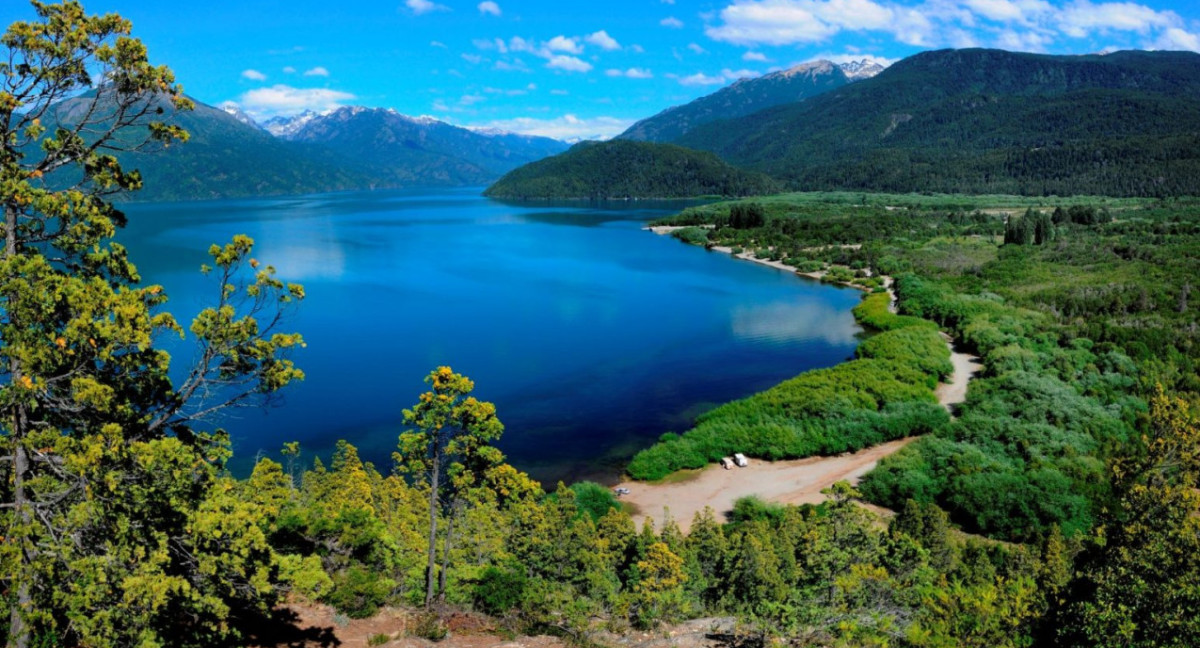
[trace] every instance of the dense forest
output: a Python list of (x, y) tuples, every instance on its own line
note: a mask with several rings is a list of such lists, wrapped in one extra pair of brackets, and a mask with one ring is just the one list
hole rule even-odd
[[(880, 332), (861, 345), (857, 361), (807, 374), (702, 417), (693, 432), (662, 440), (680, 450), (634, 460), (650, 475), (671, 469), (676, 453), (688, 462), (749, 431), (772, 433), (756, 451), (767, 457), (836, 452), (914, 431), (926, 434), (860, 483), (835, 483), (823, 504), (792, 507), (744, 498), (730, 512), (703, 511), (685, 536), (676, 523), (639, 528), (606, 488), (588, 482), (546, 490), (506, 462), (492, 443), (504, 433), (501, 411), (473, 397), (474, 383), (446, 366), (434, 369), (398, 425), (393, 465), (373, 467), (344, 442), (325, 460), (286, 443), (278, 461), (263, 457), (245, 481), (229, 476), (229, 438), (202, 425), (214, 411), (262, 402), (304, 376), (290, 357), (305, 341), (282, 324), (305, 292), (253, 256), (253, 241), (242, 235), (210, 248), (214, 302), (186, 327), (169, 315), (162, 286), (144, 284), (113, 234), (126, 220), (108, 198), (141, 187), (143, 177), (123, 170), (111, 147), (187, 144), (184, 129), (155, 121), (154, 102), (190, 107), (168, 68), (152, 66), (128, 22), (116, 16), (91, 17), (75, 1), (37, 6), (41, 21), (12, 25), (2, 38), (12, 61), (0, 99), (4, 245), (0, 252), (0, 530), (0, 598), (9, 610), (0, 635), (7, 646), (232, 646), (253, 643), (281, 617), (280, 603), (325, 602), (347, 618), (369, 616), (387, 604), (425, 610), (410, 631), (432, 640), (446, 638), (442, 613), (469, 608), (491, 615), (506, 632), (549, 632), (589, 646), (604, 632), (664, 629), (677, 620), (729, 615), (738, 619), (729, 640), (743, 645), (844, 646), (1193, 646), (1200, 642), (1200, 447), (1197, 305), (1190, 292), (1200, 264), (1200, 203), (863, 195), (789, 195), (693, 208), (672, 220), (684, 240), (740, 247), (875, 289), (879, 273), (896, 277), (900, 313), (891, 313), (881, 292), (867, 295), (855, 315)], [(986, 369), (953, 419), (930, 402), (929, 389), (948, 369), (939, 327), (982, 356)], [(92, 79), (80, 70), (100, 70), (117, 95), (116, 110), (48, 133), (40, 119)], [(179, 373), (155, 341), (168, 334), (192, 338), (195, 363)], [(70, 168), (79, 182), (67, 192), (46, 177)], [(883, 517), (858, 504), (865, 499), (893, 509)], [(82, 146), (85, 132), (110, 147)], [(32, 140), (45, 155), (26, 157)], [(136, 128), (138, 141), (117, 136)]]
[(1025, 194), (1039, 196), (1093, 194), (1153, 197), (1200, 194), (1196, 133), (1200, 120), (1196, 99), (1200, 94), (1200, 55), (1182, 52), (1126, 52), (1089, 56), (1051, 56), (987, 50), (947, 50), (921, 53), (896, 63), (875, 77), (792, 104), (775, 107), (738, 119), (724, 120), (697, 127), (674, 142), (681, 145), (714, 152), (732, 164), (764, 172), (793, 187), (806, 190), (843, 189)]
[(714, 155), (669, 144), (615, 140), (607, 142), (582, 142), (564, 153), (529, 164), (507, 174), (485, 191), (488, 197), (514, 199), (579, 198), (591, 199), (668, 198), (706, 196), (735, 197), (771, 193), (779, 188), (773, 181), (759, 173), (743, 171), (727, 164)]

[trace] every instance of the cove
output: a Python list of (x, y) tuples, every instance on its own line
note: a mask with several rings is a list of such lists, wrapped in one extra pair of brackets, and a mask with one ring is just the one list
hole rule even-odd
[[(246, 475), (258, 455), (276, 455), (284, 441), (300, 441), (306, 462), (329, 453), (337, 439), (347, 439), (381, 470), (388, 471), (405, 408), (426, 388), (422, 380), (435, 367), (446, 364), (476, 381), (476, 397), (494, 402), (507, 430), (498, 444), (515, 466), (551, 486), (557, 480), (595, 479), (612, 483), (630, 457), (668, 431), (684, 432), (697, 415), (716, 405), (754, 393), (807, 370), (835, 364), (851, 357), (862, 332), (849, 311), (860, 301), (860, 291), (823, 284), (644, 232), (645, 222), (680, 210), (682, 203), (510, 204), (480, 198), (478, 188), (358, 193), (248, 200), (124, 205), (130, 225), (118, 235), (146, 282), (162, 284), (171, 298), (168, 308), (184, 325), (217, 295), (218, 285), (198, 272), (208, 246), (244, 232), (256, 240), (255, 257), (278, 268), (280, 278), (305, 284), (307, 296), (283, 329), (302, 332), (308, 346), (293, 356), (308, 378), (287, 390), (276, 407), (229, 410), (208, 424), (229, 430), (234, 444), (233, 473)], [(164, 340), (174, 359), (174, 373), (184, 371), (193, 354), (190, 344)]]

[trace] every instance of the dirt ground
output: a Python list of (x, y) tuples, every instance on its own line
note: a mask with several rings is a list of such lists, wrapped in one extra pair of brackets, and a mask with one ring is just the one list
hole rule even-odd
[[(635, 521), (640, 525), (651, 518), (659, 529), (670, 516), (686, 534), (695, 514), (710, 506), (721, 520), (730, 511), (737, 499), (754, 494), (768, 501), (789, 504), (820, 503), (826, 499), (820, 492), (838, 481), (845, 480), (855, 484), (883, 458), (896, 452), (916, 439), (912, 437), (837, 456), (773, 462), (751, 460), (750, 467), (726, 470), (714, 464), (682, 478), (661, 483), (627, 482), (618, 485), (631, 491), (621, 499), (636, 508)], [(956, 405), (965, 400), (969, 381), (982, 367), (977, 358), (955, 350), (951, 339), (947, 336), (954, 372), (949, 382), (939, 385), (935, 391), (940, 403), (952, 414)]]

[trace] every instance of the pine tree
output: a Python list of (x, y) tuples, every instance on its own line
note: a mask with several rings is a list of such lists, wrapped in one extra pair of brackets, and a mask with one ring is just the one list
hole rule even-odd
[(131, 24), (116, 15), (88, 16), (78, 2), (34, 3), (39, 21), (13, 23), (0, 39), (7, 53), (0, 60), (0, 197), (4, 243), (0, 253), (0, 296), (4, 317), (0, 325), (0, 527), (5, 540), (0, 551), (0, 588), (9, 593), (8, 645), (22, 647), (47, 637), (78, 645), (205, 645), (227, 642), (234, 634), (228, 618), (233, 607), (249, 610), (270, 603), (271, 554), (257, 520), (259, 508), (233, 496), (233, 482), (221, 473), (229, 453), (226, 435), (202, 425), (205, 418), (221, 408), (271, 394), (303, 375), (282, 354), (302, 343), (299, 336), (277, 332), (284, 307), (304, 294), (299, 286), (285, 285), (250, 256), (252, 241), (244, 236), (211, 249), (217, 301), (190, 325), (199, 360), (178, 385), (168, 375), (170, 356), (153, 345), (158, 334), (185, 331), (162, 307), (167, 299), (160, 286), (140, 286), (136, 269), (112, 237), (126, 219), (108, 198), (141, 188), (140, 174), (123, 168), (108, 151), (169, 145), (187, 140), (185, 131), (156, 119), (191, 106), (167, 68), (151, 66), (142, 43), (130, 36)]

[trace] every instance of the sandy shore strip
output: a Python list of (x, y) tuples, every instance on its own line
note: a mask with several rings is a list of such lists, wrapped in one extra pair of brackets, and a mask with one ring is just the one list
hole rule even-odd
[[(832, 457), (818, 457), (774, 462), (751, 459), (749, 467), (726, 470), (715, 464), (657, 483), (630, 481), (617, 485), (630, 491), (620, 499), (636, 507), (634, 521), (640, 525), (651, 519), (659, 529), (668, 518), (674, 519), (684, 533), (688, 532), (694, 515), (707, 507), (712, 507), (719, 519), (724, 519), (739, 498), (756, 495), (767, 501), (785, 504), (822, 503), (826, 498), (820, 492), (842, 479), (856, 485), (861, 477), (875, 468), (880, 460), (898, 451), (920, 437), (911, 437)], [(956, 349), (952, 338), (943, 333), (954, 369), (948, 382), (939, 384), (935, 390), (938, 402), (953, 415), (955, 406), (965, 401), (969, 382), (983, 367), (978, 358)], [(824, 272), (798, 273), (794, 267), (780, 261), (759, 259), (750, 252), (743, 252), (733, 257), (819, 280)], [(890, 298), (889, 310), (896, 313), (897, 303), (892, 277), (882, 276)], [(712, 250), (732, 255), (732, 248), (715, 245)], [(651, 228), (656, 233), (665, 235), (676, 228), (663, 228)]]
[(631, 491), (620, 499), (637, 507), (634, 520), (640, 526), (648, 519), (652, 519), (659, 530), (668, 517), (673, 518), (685, 534), (689, 531), (694, 515), (711, 506), (720, 521), (731, 511), (736, 500), (754, 494), (768, 501), (796, 505), (807, 503), (816, 504), (826, 500), (821, 491), (838, 481), (845, 480), (855, 483), (878, 464), (880, 459), (896, 452), (917, 439), (912, 437), (837, 456), (772, 462), (750, 459), (749, 467), (728, 469), (712, 463), (689, 479), (666, 483), (626, 482), (619, 485)]

